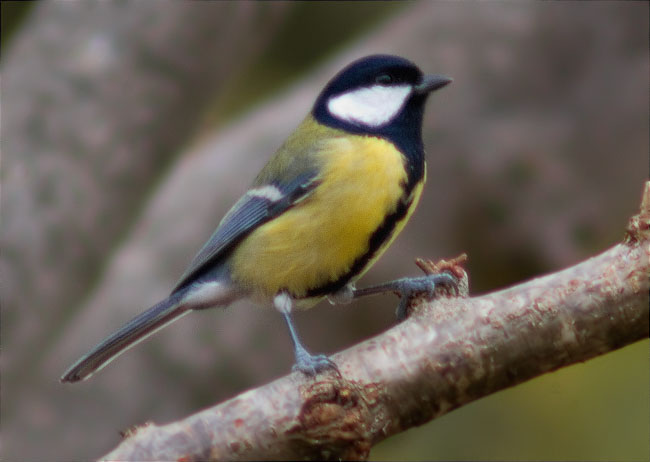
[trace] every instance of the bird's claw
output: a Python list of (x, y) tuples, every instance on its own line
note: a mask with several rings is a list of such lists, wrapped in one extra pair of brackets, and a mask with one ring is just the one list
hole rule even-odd
[(334, 369), (338, 374), (338, 368), (335, 363), (324, 354), (313, 355), (303, 348), (301, 348), (296, 350), (296, 362), (291, 370), (295, 371), (299, 371), (309, 376), (314, 376), (323, 371), (329, 369)]
[(458, 279), (449, 273), (446, 272), (442, 273), (437, 273), (419, 277), (406, 278), (395, 281), (395, 291), (400, 293), (400, 302), (396, 311), (396, 317), (398, 322), (405, 320), (408, 314), (408, 304), (410, 299), (415, 295), (423, 293), (429, 298), (434, 296), (436, 287), (441, 284), (451, 287), (457, 290), (458, 286)]

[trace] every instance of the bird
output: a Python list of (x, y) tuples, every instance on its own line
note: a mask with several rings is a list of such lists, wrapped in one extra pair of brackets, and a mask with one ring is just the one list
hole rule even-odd
[(391, 244), (411, 216), (419, 200), (426, 177), (422, 127), (425, 102), (431, 93), (449, 84), (453, 79), (437, 74), (426, 75), (412, 62), (400, 56), (377, 54), (361, 58), (346, 66), (325, 85), (308, 114), (261, 170), (246, 193), (232, 206), (166, 298), (134, 318), (94, 347), (71, 366), (60, 378), (61, 382), (75, 382), (87, 379), (125, 351), (174, 321), (194, 311), (215, 307), (226, 307), (237, 300), (246, 298), (263, 305), (272, 305), (284, 316), (294, 348), (295, 369), (311, 377), (327, 369), (339, 370), (327, 355), (310, 353), (299, 339), (292, 318), (293, 310), (310, 308), (326, 297), (332, 303), (347, 303), (358, 297), (391, 290), (403, 296), (397, 314), (399, 320), (406, 318), (406, 297), (418, 290), (432, 291), (438, 284), (455, 284), (455, 277), (446, 273), (397, 280), (364, 289), (356, 289), (356, 282)]

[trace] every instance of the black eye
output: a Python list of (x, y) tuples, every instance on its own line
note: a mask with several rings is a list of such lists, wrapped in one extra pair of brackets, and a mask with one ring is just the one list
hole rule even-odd
[(380, 85), (388, 85), (392, 84), (395, 80), (393, 76), (391, 74), (385, 73), (386, 74), (381, 74), (375, 78), (375, 82)]

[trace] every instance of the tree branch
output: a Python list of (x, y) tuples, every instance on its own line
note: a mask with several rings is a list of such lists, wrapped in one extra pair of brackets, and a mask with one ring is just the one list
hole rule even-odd
[(601, 254), (570, 268), (495, 293), (473, 298), (441, 298), (419, 304), (409, 319), (384, 333), (333, 356), (342, 374), (328, 373), (313, 379), (294, 373), (177, 422), (161, 426), (150, 424), (131, 431), (120, 445), (102, 459), (109, 460), (144, 460), (339, 459), (365, 459), (372, 446), (387, 437), (430, 420), (477, 399), (545, 373), (619, 348), (648, 337), (650, 252), (650, 185), (645, 185), (641, 211), (630, 220), (624, 241)]

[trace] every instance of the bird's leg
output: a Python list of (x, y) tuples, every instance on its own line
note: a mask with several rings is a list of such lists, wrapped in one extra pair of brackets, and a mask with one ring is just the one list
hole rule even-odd
[(399, 323), (407, 318), (407, 309), (409, 300), (415, 295), (422, 293), (432, 296), (437, 286), (441, 284), (457, 288), (458, 283), (458, 279), (454, 276), (446, 272), (440, 273), (429, 274), (425, 276), (403, 278), (383, 283), (373, 286), (361, 289), (355, 289), (353, 295), (354, 298), (392, 291), (400, 296), (400, 302), (396, 311), (396, 316)]
[(326, 369), (333, 369), (338, 372), (336, 364), (325, 355), (322, 354), (314, 355), (308, 352), (302, 344), (297, 334), (291, 317), (292, 301), (290, 296), (286, 292), (282, 292), (274, 297), (274, 305), (278, 311), (282, 313), (287, 324), (294, 347), (295, 359), (296, 363), (293, 367), (293, 371), (298, 370), (309, 376), (313, 376)]
[(351, 302), (354, 298), (355, 290), (354, 283), (349, 283), (342, 288), (335, 292), (327, 296), (328, 301), (333, 305), (338, 304), (347, 304)]

